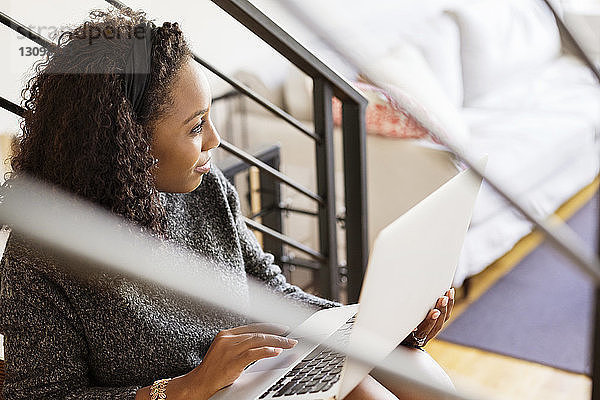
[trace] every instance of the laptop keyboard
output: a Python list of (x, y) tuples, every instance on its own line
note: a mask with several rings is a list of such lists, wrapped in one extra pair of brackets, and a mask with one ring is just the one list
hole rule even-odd
[[(324, 392), (330, 389), (335, 383), (339, 381), (342, 369), (346, 356), (329, 349), (324, 343), (316, 348), (283, 377), (260, 396), (261, 399), (271, 395), (272, 398), (282, 397), (300, 394)], [(348, 343), (351, 330), (355, 320), (355, 316), (353, 316), (330, 337), (326, 342), (332, 342), (342, 346)]]

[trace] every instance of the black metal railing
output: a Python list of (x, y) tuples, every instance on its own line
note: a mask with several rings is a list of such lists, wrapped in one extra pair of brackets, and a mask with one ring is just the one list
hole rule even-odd
[[(316, 154), (317, 193), (311, 191), (273, 167), (225, 140), (221, 140), (221, 148), (279, 182), (289, 186), (317, 203), (318, 210), (314, 215), (319, 221), (319, 250), (312, 249), (278, 231), (246, 217), (246, 223), (252, 229), (256, 230), (309, 256), (312, 260), (297, 259), (286, 254), (280, 257), (281, 262), (311, 269), (319, 272), (319, 290), (321, 295), (339, 301), (340, 271), (347, 276), (347, 298), (349, 302), (357, 302), (368, 258), (365, 134), (364, 114), (367, 101), (354, 88), (296, 41), (249, 2), (245, 0), (211, 0), (218, 6), (243, 25), (305, 73), (313, 80), (314, 88), (313, 96), (315, 131), (313, 132), (292, 116), (256, 93), (244, 84), (224, 74), (197, 54), (193, 54), (193, 59), (233, 87), (235, 91), (249, 98), (314, 141)], [(342, 128), (343, 136), (345, 215), (342, 220), (346, 233), (346, 265), (340, 266), (338, 260), (337, 222), (340, 218), (336, 214), (332, 101), (335, 95), (342, 103)], [(56, 48), (55, 44), (0, 11), (0, 22), (51, 51)], [(0, 106), (22, 117), (24, 109), (0, 96)], [(115, 0), (105, 0), (117, 8), (127, 7), (124, 3)], [(304, 212), (290, 208), (287, 212)]]

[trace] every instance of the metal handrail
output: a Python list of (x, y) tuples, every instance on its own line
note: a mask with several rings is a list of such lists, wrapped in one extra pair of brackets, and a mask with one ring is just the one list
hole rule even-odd
[(245, 0), (211, 0), (313, 79), (313, 104), (316, 133), (323, 137), (325, 143), (317, 144), (316, 150), (319, 194), (327, 199), (327, 207), (319, 207), (319, 237), (321, 250), (329, 256), (328, 263), (324, 265), (320, 274), (322, 295), (338, 298), (338, 284), (340, 276), (337, 259), (337, 243), (335, 203), (335, 178), (333, 161), (333, 131), (331, 109), (331, 96), (335, 96), (342, 101), (342, 112), (344, 187), (345, 208), (347, 217), (344, 226), (346, 232), (347, 288), (347, 297), (350, 302), (358, 301), (366, 268), (368, 263), (368, 222), (366, 180), (366, 139), (365, 112), (367, 101), (352, 85), (332, 70), (249, 2)]
[(344, 193), (346, 213), (346, 255), (348, 267), (348, 276), (347, 297), (350, 302), (357, 302), (368, 261), (368, 238), (366, 178), (366, 139), (365, 112), (367, 101), (350, 83), (331, 69), (265, 15), (247, 0), (211, 0), (218, 6), (314, 80), (313, 101), (316, 134), (323, 139), (323, 143), (316, 143), (318, 194), (326, 200), (326, 206), (319, 208), (320, 251), (329, 257), (328, 263), (324, 264), (320, 276), (322, 283), (321, 290), (323, 295), (336, 298), (338, 286), (337, 249), (337, 237), (335, 219), (335, 177), (333, 165), (333, 131), (331, 121), (331, 100), (334, 95), (342, 101), (342, 114), (344, 182)]
[(20, 106), (8, 100), (1, 96), (0, 97), (0, 107), (5, 109), (15, 114), (20, 117), (24, 116), (25, 109)]

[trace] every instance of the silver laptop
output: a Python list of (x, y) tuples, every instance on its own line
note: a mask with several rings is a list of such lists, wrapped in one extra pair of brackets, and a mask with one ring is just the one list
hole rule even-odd
[[(470, 170), (466, 170), (457, 175), (381, 231), (376, 240), (370, 257), (358, 304), (317, 311), (287, 336), (300, 341), (294, 348), (284, 351), (277, 357), (260, 360), (245, 370), (236, 382), (216, 393), (211, 399), (280, 399), (291, 400), (342, 399), (368, 374), (374, 365), (366, 365), (331, 350), (327, 344), (335, 343), (367, 351), (373, 361), (382, 360), (423, 320), (438, 298), (450, 288), (482, 179)], [(478, 163), (482, 171), (487, 163), (487, 156)], [(310, 331), (310, 336), (298, 334)]]

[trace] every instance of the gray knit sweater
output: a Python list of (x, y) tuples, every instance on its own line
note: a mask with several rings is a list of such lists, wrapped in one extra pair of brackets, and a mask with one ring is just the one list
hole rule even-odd
[[(0, 330), (5, 336), (6, 378), (3, 391), (5, 399), (134, 399), (137, 389), (150, 384), (155, 380), (187, 373), (199, 364), (216, 334), (221, 330), (246, 323), (241, 317), (181, 299), (157, 285), (143, 284), (118, 275), (101, 273), (83, 279), (66, 272), (56, 260), (13, 231), (0, 266)], [(160, 194), (168, 216), (168, 239), (212, 259), (241, 300), (247, 299), (247, 274), (256, 277), (275, 290), (316, 308), (332, 307), (335, 303), (313, 296), (286, 282), (279, 267), (273, 264), (273, 256), (264, 252), (241, 218), (238, 196), (234, 188), (217, 169), (205, 175), (201, 185), (193, 192), (185, 194)]]

